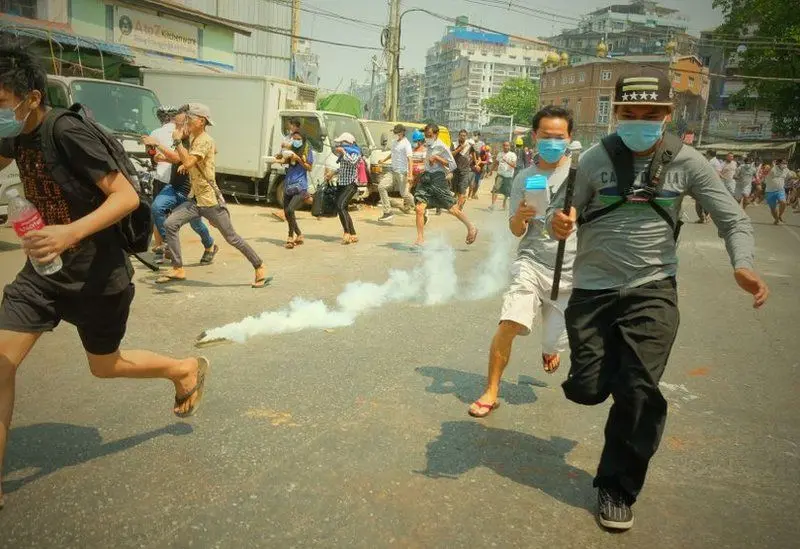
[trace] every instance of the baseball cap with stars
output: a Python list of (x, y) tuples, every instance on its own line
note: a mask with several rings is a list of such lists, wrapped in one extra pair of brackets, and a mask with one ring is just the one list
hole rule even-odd
[(613, 105), (639, 105), (672, 106), (674, 93), (665, 71), (654, 68), (642, 68), (630, 74), (620, 76), (616, 84)]

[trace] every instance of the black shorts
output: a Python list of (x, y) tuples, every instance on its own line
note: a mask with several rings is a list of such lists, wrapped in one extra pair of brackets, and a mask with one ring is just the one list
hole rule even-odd
[(493, 192), (496, 194), (500, 194), (510, 198), (512, 185), (513, 177), (498, 176), (494, 188)]
[(130, 307), (135, 292), (133, 283), (120, 293), (108, 295), (64, 295), (44, 289), (23, 277), (18, 277), (15, 281), (5, 287), (0, 312), (0, 330), (27, 333), (41, 333), (53, 330), (62, 320), (76, 326), (84, 348), (89, 353), (96, 355), (107, 355), (116, 352), (125, 334)]
[(474, 184), (474, 172), (468, 168), (464, 169), (458, 169), (453, 172), (453, 179), (452, 183), (454, 192), (458, 195), (466, 194), (471, 184)]

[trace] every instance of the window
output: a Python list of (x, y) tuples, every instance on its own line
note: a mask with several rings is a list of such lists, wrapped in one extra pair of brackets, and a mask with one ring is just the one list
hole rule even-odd
[(598, 124), (608, 124), (609, 120), (610, 110), (610, 96), (606, 95), (604, 96), (599, 96), (598, 100), (597, 121)]
[[(321, 152), (323, 148), (323, 143), (321, 135), (322, 132), (319, 120), (315, 117), (298, 117), (301, 122), (301, 131), (308, 140), (314, 151)], [(284, 131), (288, 131), (288, 122), (290, 117), (283, 117), (282, 124)]]
[(37, 0), (0, 0), (0, 12), (15, 16), (36, 19), (37, 17)]
[(574, 74), (570, 74), (569, 77), (569, 82), (570, 84), (574, 84), (575, 82), (575, 76)]
[(46, 91), (49, 106), (60, 108), (68, 108), (70, 105), (66, 89), (59, 83), (48, 83)]
[(567, 83), (567, 75), (562, 75), (562, 85), (566, 85)]
[(576, 101), (575, 114), (574, 118), (576, 122), (580, 122), (581, 114), (582, 102), (580, 98)]
[(611, 79), (612, 74), (611, 71), (602, 71), (601, 74), (601, 80), (604, 81), (610, 81)]
[(689, 77), (688, 78), (688, 84), (690, 88), (693, 88), (695, 84), (695, 78), (691, 76)]
[(581, 72), (578, 77), (578, 81), (581, 83), (585, 82), (585, 72)]
[(681, 84), (682, 78), (681, 73), (676, 71), (673, 75), (673, 80), (672, 78), (673, 85), (679, 86)]

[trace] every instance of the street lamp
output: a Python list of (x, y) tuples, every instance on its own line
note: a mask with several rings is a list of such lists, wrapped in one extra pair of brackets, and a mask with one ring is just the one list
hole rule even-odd
[(433, 12), (423, 8), (411, 8), (401, 12), (398, 22), (397, 37), (397, 41), (395, 49), (393, 53), (393, 63), (395, 78), (394, 87), (395, 85), (395, 91), (392, 97), (392, 101), (389, 112), (391, 120), (396, 120), (398, 112), (398, 104), (400, 89), (400, 58), (402, 27), (402, 21), (404, 16), (409, 13), (416, 12), (421, 12), (436, 16)]

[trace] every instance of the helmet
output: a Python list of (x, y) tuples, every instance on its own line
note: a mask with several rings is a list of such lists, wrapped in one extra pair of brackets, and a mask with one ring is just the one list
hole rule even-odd
[(424, 141), (425, 137), (423, 132), (418, 129), (416, 129), (412, 134), (412, 141), (415, 142), (419, 142)]
[(524, 142), (522, 137), (517, 137), (515, 141), (515, 145), (518, 146), (523, 146)]

